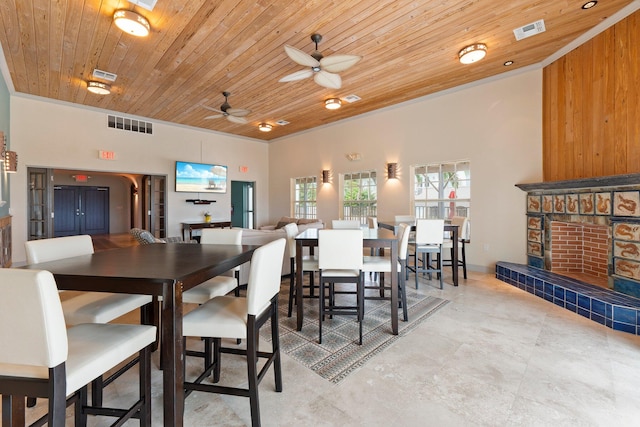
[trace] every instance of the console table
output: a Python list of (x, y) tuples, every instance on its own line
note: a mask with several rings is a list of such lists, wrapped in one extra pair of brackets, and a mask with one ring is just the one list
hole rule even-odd
[(186, 241), (192, 240), (192, 231), (194, 230), (206, 228), (231, 228), (231, 221), (212, 221), (208, 222), (182, 222), (183, 239)]

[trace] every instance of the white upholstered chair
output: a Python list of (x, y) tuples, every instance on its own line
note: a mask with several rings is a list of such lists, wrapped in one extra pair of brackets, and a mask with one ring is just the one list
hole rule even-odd
[[(205, 368), (204, 373), (192, 382), (185, 381), (184, 386), (188, 396), (193, 390), (250, 397), (252, 426), (260, 426), (260, 415), (258, 393), (258, 386), (268, 368), (273, 364), (275, 377), (275, 387), (277, 392), (282, 392), (282, 382), (278, 322), (278, 296), (281, 278), (281, 269), (286, 241), (282, 238), (266, 244), (255, 250), (251, 262), (246, 298), (239, 298), (228, 296), (217, 297), (202, 305), (185, 315), (183, 319), (183, 332), (185, 336), (202, 337), (212, 337), (214, 344), (214, 356), (210, 365)], [(227, 353), (247, 355), (248, 388), (223, 387), (213, 384), (202, 384), (201, 381), (213, 372), (213, 383), (219, 382), (221, 367), (221, 353)], [(271, 320), (272, 352), (258, 351), (259, 329), (267, 320)], [(246, 350), (235, 348), (222, 348), (221, 338), (246, 339)], [(267, 358), (266, 362), (258, 373), (257, 358)]]
[[(433, 273), (437, 273), (440, 283), (440, 289), (443, 289), (442, 251), (444, 236), (444, 220), (440, 219), (419, 219), (416, 221), (415, 244), (415, 285), (418, 289), (418, 277), (419, 273), (428, 273), (430, 279)], [(436, 260), (437, 266), (433, 266), (431, 258), (431, 254), (437, 254)], [(421, 256), (421, 263), (419, 258)]]
[[(46, 270), (0, 269), (0, 382), (3, 410), (3, 426), (7, 424), (12, 418), (12, 399), (24, 399), (24, 395), (48, 399), (48, 412), (42, 419), (51, 427), (64, 427), (67, 402), (75, 406), (75, 426), (86, 426), (88, 414), (121, 417), (125, 420), (133, 416), (139, 417), (141, 426), (151, 426), (151, 374), (150, 347), (156, 336), (156, 327), (147, 325), (101, 324), (83, 324), (66, 328), (62, 305), (53, 275)], [(124, 410), (109, 409), (95, 405), (89, 408), (87, 400), (87, 384), (132, 357), (139, 358), (139, 398), (131, 407)]]
[[(459, 252), (458, 263), (458, 267), (463, 267), (463, 275), (464, 279), (467, 279), (466, 252), (466, 244), (470, 242), (469, 237), (469, 222), (467, 217), (459, 216), (455, 216), (451, 218), (451, 225), (458, 225), (458, 248)], [(445, 239), (443, 243), (443, 249), (450, 249), (450, 258), (443, 260), (443, 266), (452, 266), (453, 261), (453, 241), (450, 239)]]
[[(363, 263), (363, 230), (339, 229), (337, 230), (318, 230), (318, 258), (320, 290), (319, 295), (319, 343), (322, 343), (322, 325), (325, 315), (356, 315), (359, 327), (359, 344), (362, 344), (362, 320), (364, 313), (364, 283), (362, 271)], [(336, 302), (336, 294), (356, 294), (356, 305), (341, 305)], [(335, 291), (335, 283), (356, 283), (356, 292), (342, 291)], [(325, 291), (325, 283), (329, 283), (328, 292), (328, 303)]]
[[(288, 245), (288, 255), (290, 259), (290, 282), (288, 308), (288, 318), (292, 315), (293, 304), (295, 300), (295, 285), (296, 269), (297, 267), (295, 263), (296, 257), (296, 245), (295, 238), (298, 234), (298, 226), (294, 223), (289, 223), (283, 227), (286, 233)], [(314, 275), (318, 270), (318, 259), (317, 255), (303, 255), (302, 260), (302, 271), (310, 273), (310, 282), (309, 287), (312, 289), (314, 285)], [(309, 294), (313, 297), (313, 291)]]
[(332, 229), (360, 229), (361, 225), (360, 221), (358, 220), (332, 220)]
[[(239, 296), (239, 275), (240, 267), (233, 269), (234, 277), (222, 275), (214, 277), (188, 290), (183, 293), (183, 302), (190, 303), (202, 304), (215, 297), (225, 295), (234, 289), (236, 296)], [(233, 229), (212, 228), (202, 230), (200, 244), (217, 244), (242, 245), (242, 229), (237, 228)]]
[[(126, 294), (98, 292), (84, 292), (61, 302), (66, 325), (77, 325), (85, 323), (108, 323), (124, 315), (151, 303), (153, 299), (148, 295)], [(29, 265), (79, 256), (93, 254), (94, 250), (91, 235), (77, 235), (54, 238), (26, 241), (25, 246), (27, 261)], [(103, 381), (101, 377), (97, 378), (92, 387), (92, 401), (94, 405), (101, 405), (102, 399), (102, 389), (116, 378), (122, 372), (120, 371)], [(140, 317), (142, 323), (151, 323), (152, 314), (146, 310), (141, 310)], [(127, 367), (133, 366), (132, 362)]]

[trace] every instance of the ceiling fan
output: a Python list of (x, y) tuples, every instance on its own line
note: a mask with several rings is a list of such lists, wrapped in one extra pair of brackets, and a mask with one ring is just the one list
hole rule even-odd
[(225, 98), (224, 103), (220, 107), (220, 109), (216, 109), (202, 104), (199, 104), (204, 108), (208, 110), (213, 111), (220, 114), (211, 115), (203, 118), (206, 119), (214, 119), (218, 118), (225, 117), (230, 121), (234, 123), (241, 124), (245, 124), (249, 121), (244, 117), (252, 112), (247, 109), (232, 108), (228, 102), (229, 92), (221, 92)]
[(288, 45), (284, 46), (285, 51), (290, 58), (299, 65), (310, 67), (310, 69), (302, 70), (288, 75), (278, 80), (281, 82), (287, 82), (299, 80), (313, 76), (315, 82), (319, 85), (327, 88), (336, 89), (341, 88), (342, 81), (340, 76), (335, 74), (350, 68), (363, 58), (360, 56), (354, 55), (336, 54), (325, 57), (318, 51), (318, 44), (322, 39), (321, 34), (312, 34), (311, 39), (315, 44), (316, 50), (310, 55), (298, 49)]

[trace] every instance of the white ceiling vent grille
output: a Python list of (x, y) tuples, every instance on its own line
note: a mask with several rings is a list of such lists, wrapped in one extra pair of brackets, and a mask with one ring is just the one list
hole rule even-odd
[(128, 0), (128, 2), (132, 4), (137, 5), (150, 11), (152, 11), (155, 6), (157, 2), (157, 0)]
[(524, 26), (513, 30), (516, 40), (519, 41), (523, 39), (546, 31), (544, 20), (541, 19), (532, 23), (528, 24)]
[(276, 121), (276, 125), (277, 124), (281, 126), (284, 126), (289, 124), (290, 122), (281, 119), (281, 120)]
[(130, 118), (123, 117), (111, 115), (108, 115), (108, 127), (111, 128), (124, 130), (138, 133), (149, 134), (153, 134), (153, 127), (152, 123)]
[(94, 78), (105, 80), (113, 82), (116, 80), (117, 76), (116, 74), (101, 70), (98, 69), (94, 69), (92, 74)]
[(352, 103), (360, 100), (362, 99), (358, 96), (354, 94), (352, 94), (342, 98), (347, 102)]

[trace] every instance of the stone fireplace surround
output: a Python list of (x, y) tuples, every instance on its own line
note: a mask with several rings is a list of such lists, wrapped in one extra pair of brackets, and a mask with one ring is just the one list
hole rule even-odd
[[(496, 277), (506, 282), (611, 328), (640, 335), (640, 248), (640, 174), (614, 176), (516, 185), (527, 193), (526, 220), (527, 246), (527, 266), (503, 262), (496, 264)], [(606, 230), (607, 238), (601, 233), (595, 237), (599, 245), (605, 238), (606, 258), (598, 262), (605, 263), (607, 288), (552, 273), (554, 248), (551, 241), (552, 224), (558, 223), (572, 224), (577, 228), (584, 226), (589, 230)]]

